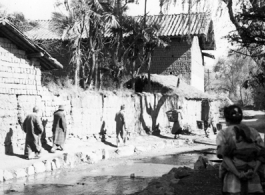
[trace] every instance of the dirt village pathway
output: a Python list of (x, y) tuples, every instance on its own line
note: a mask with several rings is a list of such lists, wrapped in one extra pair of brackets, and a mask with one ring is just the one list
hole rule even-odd
[[(27, 160), (20, 158), (19, 154), (12, 156), (7, 156), (0, 161), (1, 169), (5, 170), (4, 177), (11, 177), (6, 173), (10, 173), (15, 179), (10, 178), (1, 184), (0, 193), (7, 194), (15, 194), (20, 191), (14, 187), (14, 181), (27, 185), (28, 178), (37, 177), (48, 172), (47, 162), (52, 162), (51, 167), (52, 171), (58, 170), (64, 168), (71, 170), (73, 168), (84, 165), (85, 166), (89, 165), (89, 169), (85, 170), (100, 170), (112, 167), (112, 172), (107, 173), (105, 172), (96, 172), (95, 175), (99, 176), (102, 174), (130, 176), (130, 174), (135, 174), (135, 177), (159, 177), (164, 174), (169, 172), (174, 166), (165, 165), (161, 166), (157, 165), (153, 166), (150, 164), (141, 165), (146, 167), (144, 172), (138, 171), (144, 168), (142, 167), (137, 170), (137, 166), (134, 170), (125, 170), (127, 165), (134, 162), (135, 160), (184, 152), (212, 148), (216, 148), (210, 142), (209, 139), (205, 139), (204, 136), (199, 136), (181, 135), (179, 139), (173, 139), (173, 135), (161, 135), (160, 137), (156, 136), (142, 136), (134, 138), (128, 142), (127, 146), (123, 146), (118, 149), (111, 143), (115, 143), (114, 137), (108, 138), (106, 142), (103, 143), (95, 139), (82, 140), (73, 137), (68, 140), (65, 151), (59, 151), (54, 154), (51, 154), (45, 151), (41, 159), (31, 160)], [(194, 143), (195, 139), (210, 143), (210, 145)], [(35, 169), (35, 174), (29, 174), (30, 169), (28, 169), (33, 166)], [(187, 164), (191, 162), (186, 162), (182, 164)], [(123, 167), (125, 169), (119, 169), (119, 167)], [(27, 175), (23, 174), (25, 171)], [(106, 158), (103, 161), (102, 158)]]
[[(0, 183), (0, 194), (19, 194), (12, 186), (15, 180), (11, 178), (21, 178), (26, 187), (28, 178), (64, 168), (68, 169), (87, 164), (90, 166), (90, 170), (103, 169), (107, 167), (112, 167), (116, 174), (126, 174), (128, 177), (131, 173), (136, 177), (159, 177), (148, 184), (147, 188), (136, 193), (134, 195), (155, 194), (166, 194), (171, 195), (176, 194), (185, 195), (220, 194), (221, 184), (218, 175), (218, 168), (214, 167), (210, 169), (199, 170), (195, 171), (189, 168), (181, 168), (172, 170), (172, 166), (164, 166), (160, 168), (156, 165), (153, 169), (148, 165), (149, 172), (141, 173), (136, 170), (119, 170), (119, 166), (121, 167), (136, 160), (169, 154), (173, 154), (190, 151), (195, 151), (212, 148), (215, 148), (215, 137), (206, 138), (204, 134), (198, 135), (181, 135), (179, 139), (175, 140), (171, 134), (167, 134), (159, 136), (139, 136), (131, 139), (127, 145), (117, 149), (115, 146), (115, 136), (109, 137), (105, 143), (101, 143), (99, 136), (89, 137), (86, 139), (81, 139), (74, 137), (69, 137), (66, 146), (65, 151), (59, 151), (54, 154), (51, 154), (45, 151), (41, 159), (27, 161), (21, 157), (21, 153), (13, 156), (5, 156), (1, 157), (0, 166), (4, 177), (7, 181)], [(260, 113), (250, 119), (245, 121), (250, 125), (256, 125), (255, 118), (257, 119), (260, 128), (258, 128), (263, 138), (264, 113)], [(191, 162), (185, 162), (182, 167)], [(101, 175), (98, 171), (96, 174)]]

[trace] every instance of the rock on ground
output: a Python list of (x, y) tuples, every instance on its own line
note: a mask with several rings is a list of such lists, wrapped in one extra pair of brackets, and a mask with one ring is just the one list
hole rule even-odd
[(221, 193), (221, 182), (218, 176), (218, 168), (211, 170), (195, 170), (185, 167), (178, 168), (174, 168), (168, 173), (157, 179), (152, 180), (149, 184), (147, 188), (140, 192), (135, 193), (134, 195), (148, 195), (152, 194), (156, 195), (175, 195), (173, 194), (182, 195), (216, 195)]

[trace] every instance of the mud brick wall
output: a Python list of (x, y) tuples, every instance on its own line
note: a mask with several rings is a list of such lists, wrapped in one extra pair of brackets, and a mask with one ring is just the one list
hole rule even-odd
[(16, 95), (10, 95), (0, 94), (0, 138), (1, 142), (0, 147), (0, 152), (4, 152), (4, 148), (3, 146), (4, 144), (9, 145), (12, 141), (11, 137), (16, 140), (20, 137), (20, 133), (17, 126), (17, 117), (18, 113), (17, 106), (17, 102)]
[(42, 112), (42, 120), (47, 120), (47, 124), (45, 126), (46, 137), (52, 137), (52, 129), (53, 117), (53, 113), (58, 110), (59, 105), (64, 105), (65, 109), (65, 113), (67, 124), (69, 134), (70, 133), (72, 129), (72, 117), (71, 115), (72, 109), (70, 97), (69, 97), (66, 95), (55, 96), (51, 93), (45, 88), (43, 88), (43, 90), (41, 98), (41, 103), (39, 104)]
[(209, 103), (210, 109), (210, 115), (213, 119), (214, 124), (215, 123), (219, 123), (220, 112), (219, 110), (221, 106), (221, 101), (219, 100), (217, 101), (212, 101)]
[(201, 119), (201, 111), (202, 107), (201, 102), (200, 100), (186, 100), (186, 98), (183, 102), (183, 124), (187, 124), (191, 126), (192, 129), (196, 129), (197, 127), (197, 121), (200, 121)]
[(70, 132), (80, 137), (83, 137), (89, 134), (99, 133), (101, 125), (102, 111), (102, 98), (100, 94), (94, 93), (85, 92), (79, 96), (71, 98), (71, 109), (72, 125), (72, 129), (69, 129), (69, 133)]
[[(45, 129), (47, 138), (52, 137), (52, 131), (53, 113), (57, 110), (59, 105), (65, 105), (66, 118), (68, 127), (68, 133), (76, 136), (80, 138), (84, 138), (88, 136), (98, 135), (103, 125), (109, 135), (115, 135), (116, 130), (115, 115), (120, 109), (121, 104), (125, 104), (125, 114), (127, 123), (127, 127), (132, 133), (139, 134), (145, 134), (145, 129), (150, 129), (159, 123), (159, 128), (162, 132), (169, 131), (174, 124), (168, 120), (165, 113), (178, 105), (179, 100), (178, 96), (163, 96), (159, 94), (142, 93), (136, 94), (132, 93), (96, 92), (83, 92), (77, 95), (62, 94), (59, 96), (55, 96), (43, 87), (41, 96), (31, 95), (24, 95), (0, 94), (0, 148), (0, 152), (4, 152), (4, 145), (7, 137), (10, 137), (10, 130), (12, 130), (12, 135), (10, 141), (13, 143), (14, 151), (20, 153), (24, 150), (25, 135), (19, 123), (19, 119), (23, 120), (27, 114), (31, 113), (34, 106), (37, 105), (41, 108), (42, 113), (41, 120), (48, 120)], [(201, 119), (201, 101), (182, 99), (183, 109), (184, 124), (189, 124), (195, 133), (202, 130), (197, 129), (196, 121)], [(214, 102), (210, 107), (218, 109)], [(220, 112), (213, 112), (218, 117)]]
[(198, 37), (195, 36), (193, 39), (191, 51), (191, 80), (190, 85), (204, 92), (204, 69), (202, 53), (200, 48), (199, 43)]
[(189, 84), (190, 84), (191, 78), (191, 44), (190, 44), (186, 41), (182, 39), (171, 39), (170, 45), (167, 49), (161, 48), (157, 48), (154, 52), (152, 58), (151, 73), (154, 74), (163, 74), (170, 75), (168, 74), (177, 75), (175, 76), (181, 75), (184, 80)]
[(41, 73), (38, 62), (29, 60), (26, 57), (25, 51), (19, 49), (7, 39), (0, 37), (0, 94), (14, 94), (35, 95), (41, 93)]

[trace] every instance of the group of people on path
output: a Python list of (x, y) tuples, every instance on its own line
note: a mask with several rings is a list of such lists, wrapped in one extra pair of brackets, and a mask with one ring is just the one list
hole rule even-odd
[[(222, 194), (227, 195), (231, 195), (264, 194), (262, 184), (265, 180), (265, 152), (264, 143), (260, 135), (257, 130), (241, 123), (243, 116), (242, 109), (238, 106), (232, 105), (224, 108), (224, 116), (226, 121), (227, 127), (219, 131), (216, 138), (217, 150), (217, 157), (223, 159), (218, 172), (222, 182)], [(40, 118), (40, 111), (38, 107), (33, 107), (33, 113), (27, 116), (23, 123), (23, 129), (26, 134), (25, 153), (26, 159), (39, 158), (41, 153), (41, 137), (44, 132), (45, 134), (45, 129)], [(54, 116), (52, 129), (53, 135), (53, 145), (50, 152), (55, 152), (55, 150), (63, 150), (66, 137), (67, 129), (66, 121), (64, 112), (64, 108), (62, 105), (54, 112)], [(117, 147), (119, 147), (121, 140), (125, 144), (128, 137), (128, 133), (125, 114), (125, 105), (123, 104), (115, 116), (116, 126), (116, 139)], [(180, 105), (176, 111), (178, 120), (175, 121), (173, 126), (172, 133), (175, 134), (175, 139), (182, 128), (180, 122), (183, 117), (182, 114), (181, 107)], [(32, 157), (32, 153), (34, 153), (35, 157)]]
[(265, 171), (264, 167), (265, 161), (265, 152), (264, 143), (260, 135), (257, 130), (241, 123), (243, 117), (243, 113), (241, 107), (234, 105), (232, 105), (224, 108), (224, 116), (226, 121), (227, 127), (219, 131), (216, 138), (217, 150), (217, 157), (223, 160), (220, 166), (219, 173), (222, 183), (222, 194), (227, 195), (247, 195), (264, 194), (262, 185), (264, 181), (265, 177)]
[[(46, 136), (45, 138), (46, 133), (44, 121), (41, 121), (40, 117), (41, 113), (40, 109), (36, 106), (33, 109), (33, 113), (26, 116), (25, 120), (23, 122), (23, 131), (26, 133), (25, 150), (24, 152), (25, 158), (29, 160), (32, 159), (40, 158), (42, 149), (42, 144), (46, 144), (45, 142)], [(64, 145), (66, 138), (67, 129), (67, 125), (64, 110), (64, 106), (60, 105), (57, 111), (54, 112), (54, 116), (52, 129), (53, 137), (53, 145), (49, 152), (53, 153), (57, 150), (64, 150)]]
[[(33, 109), (33, 113), (27, 115), (23, 123), (23, 129), (26, 134), (25, 149), (24, 154), (27, 159), (33, 159), (40, 158), (41, 153), (43, 144), (46, 144), (46, 132), (45, 128), (44, 121), (41, 121), (40, 117), (41, 113), (40, 109), (36, 106)], [(67, 126), (66, 119), (64, 111), (64, 106), (60, 105), (57, 111), (54, 112), (53, 117), (53, 124), (52, 128), (53, 138), (53, 145), (49, 152), (53, 153), (57, 150), (64, 150), (64, 146), (66, 138), (67, 132)], [(124, 145), (125, 145), (128, 138), (129, 134), (126, 124), (124, 109), (125, 111), (125, 105), (123, 104), (120, 109), (120, 111), (116, 113), (115, 119), (116, 123), (116, 139), (117, 147), (121, 146), (120, 145), (122, 141)]]

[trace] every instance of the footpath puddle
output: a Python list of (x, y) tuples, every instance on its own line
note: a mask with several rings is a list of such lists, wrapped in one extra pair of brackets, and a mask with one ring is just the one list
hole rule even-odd
[(145, 159), (140, 160), (145, 163), (160, 164), (167, 164), (180, 166), (184, 166), (188, 167), (193, 168), (194, 164), (199, 157), (199, 156), (203, 156), (214, 163), (216, 163), (218, 160), (216, 156), (216, 150), (211, 149), (207, 149), (207, 150), (196, 151), (180, 153), (181, 154), (174, 154), (161, 156)]
[[(60, 170), (52, 173), (48, 173), (8, 182), (4, 183), (1, 188), (0, 193), (14, 195), (47, 195), (51, 194), (62, 195), (75, 194), (106, 195), (122, 195), (131, 194), (143, 190), (153, 178), (158, 177), (168, 172), (174, 167), (185, 166), (193, 168), (193, 165), (200, 155), (208, 158), (209, 160), (216, 159), (215, 150), (203, 150), (201, 151), (196, 151), (177, 154), (167, 155), (150, 158), (147, 158), (135, 160), (122, 164), (111, 166), (105, 166), (90, 168), (95, 165), (88, 165), (73, 169)], [(135, 174), (135, 178), (130, 177), (131, 173)]]

